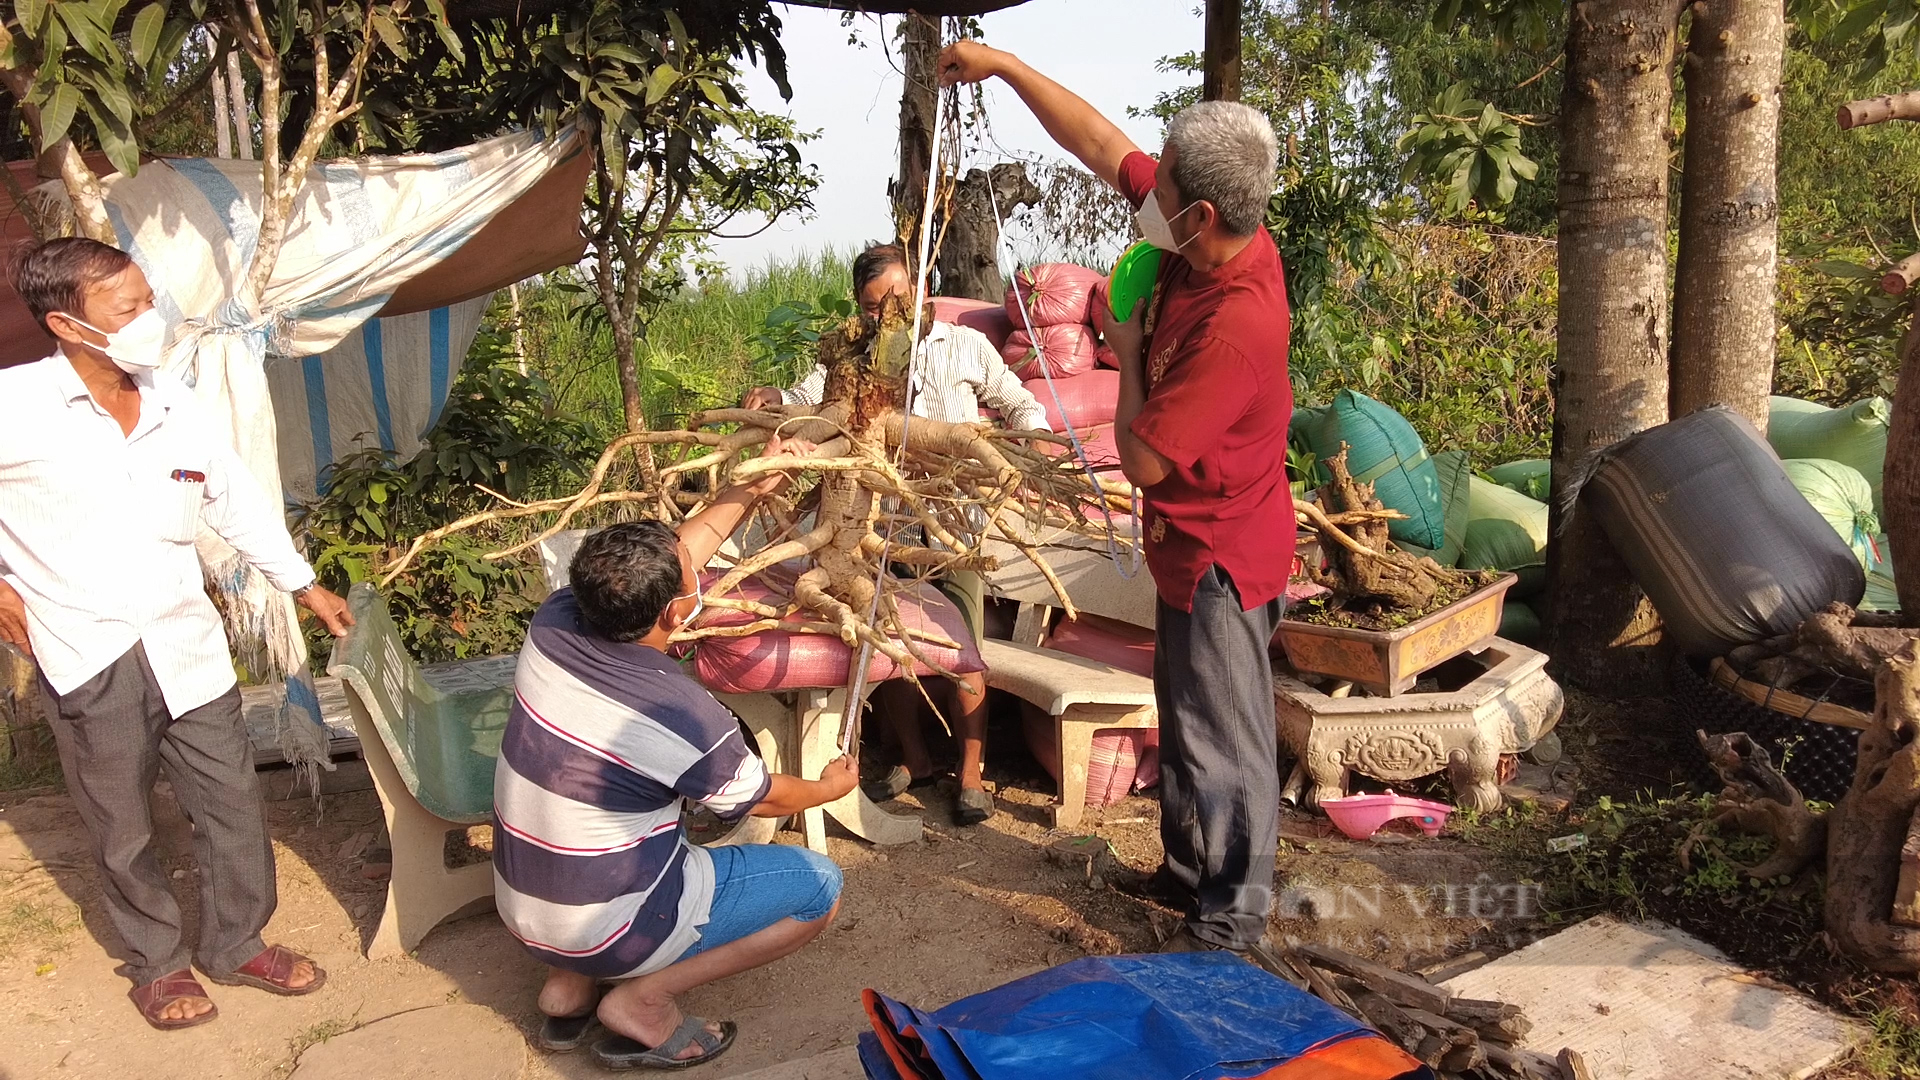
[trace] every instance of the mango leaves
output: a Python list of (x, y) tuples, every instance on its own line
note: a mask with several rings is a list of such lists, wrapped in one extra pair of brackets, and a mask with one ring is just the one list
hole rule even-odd
[(76, 118), (83, 116), (114, 167), (130, 174), (137, 169), (139, 148), (134, 126), (143, 113), (138, 103), (165, 82), (166, 72), (178, 57), (197, 18), (204, 14), (205, 0), (38, 0), (21, 0), (16, 9), (20, 27), (0, 65), (34, 72), (28, 102), (41, 108), (39, 150), (45, 150), (73, 133)]
[(1879, 73), (1891, 59), (1904, 50), (1920, 57), (1920, 4), (1912, 0), (1788, 0), (1788, 18), (1814, 42), (1847, 48), (1855, 58), (1855, 73), (1862, 78), (1869, 78)]
[(1400, 138), (1397, 149), (1410, 155), (1403, 171), (1403, 181), (1414, 184), (1422, 180), (1440, 185), (1442, 193), (1440, 211), (1447, 216), (1459, 216), (1476, 206), (1485, 212), (1511, 203), (1521, 180), (1535, 180), (1539, 166), (1521, 152), (1519, 119), (1471, 97), (1466, 85), (1457, 83), (1445, 90), (1426, 113), (1415, 115), (1412, 129)]

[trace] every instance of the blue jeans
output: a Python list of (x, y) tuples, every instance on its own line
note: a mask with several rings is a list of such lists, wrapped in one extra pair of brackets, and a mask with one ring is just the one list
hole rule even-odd
[(681, 955), (682, 960), (747, 937), (787, 918), (810, 923), (825, 917), (838, 900), (842, 886), (841, 869), (829, 859), (801, 846), (764, 844), (709, 847), (715, 878), (715, 888), (708, 921), (701, 929), (700, 938)]

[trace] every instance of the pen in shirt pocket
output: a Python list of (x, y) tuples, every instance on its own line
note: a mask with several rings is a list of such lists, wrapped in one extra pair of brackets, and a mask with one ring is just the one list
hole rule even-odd
[(190, 483), (205, 483), (206, 477), (204, 473), (192, 470), (176, 469), (170, 475), (170, 479), (181, 482)]

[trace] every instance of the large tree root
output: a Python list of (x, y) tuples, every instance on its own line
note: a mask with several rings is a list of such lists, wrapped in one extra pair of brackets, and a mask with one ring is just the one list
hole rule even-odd
[[(510, 505), (476, 514), (420, 537), (388, 570), (383, 586), (404, 570), (427, 544), (486, 523), (540, 516), (547, 520), (536, 535), (485, 557), (501, 558), (526, 550), (568, 528), (579, 515), (613, 502), (638, 503), (671, 522), (696, 512), (729, 485), (778, 472), (812, 488), (794, 501), (769, 500), (775, 530), (764, 549), (747, 554), (709, 590), (709, 604), (755, 615), (745, 627), (684, 627), (677, 638), (692, 641), (771, 630), (832, 634), (857, 651), (867, 647), (893, 661), (912, 678), (915, 668), (954, 678), (923, 646), (958, 647), (931, 633), (907, 628), (900, 615), (899, 593), (941, 571), (995, 569), (982, 547), (989, 538), (1007, 540), (1038, 567), (1071, 615), (1074, 605), (1034, 539), (1034, 534), (1107, 536), (1106, 512), (1131, 509), (1131, 489), (1112, 490), (1072, 460), (1037, 448), (1068, 441), (1047, 433), (1014, 433), (905, 415), (905, 341), (911, 313), (892, 305), (875, 325), (855, 318), (821, 337), (818, 358), (828, 368), (827, 401), (819, 407), (782, 406), (762, 411), (723, 408), (695, 415), (689, 430), (625, 435), (607, 448), (581, 491), (568, 498)], [(624, 448), (642, 446), (677, 448), (682, 460), (660, 466), (644, 491), (604, 491), (615, 456)], [(816, 443), (817, 454), (744, 456), (779, 436)], [(751, 577), (774, 594), (766, 601), (748, 601), (732, 594)], [(795, 560), (804, 564), (798, 575), (776, 569)]]
[(1858, 612), (1847, 604), (1837, 602), (1805, 620), (1794, 633), (1736, 649), (1727, 659), (1742, 673), (1777, 689), (1789, 688), (1808, 676), (1824, 671), (1865, 681), (1873, 681), (1883, 664), (1920, 636), (1920, 630), (1885, 625), (1885, 618)]
[(1876, 680), (1876, 707), (1871, 725), (1860, 734), (1854, 782), (1829, 817), (1825, 928), (1841, 949), (1878, 971), (1920, 972), (1920, 928), (1892, 922), (1900, 874), (1902, 851), (1920, 803), (1920, 643), (1910, 641), (1880, 668)]

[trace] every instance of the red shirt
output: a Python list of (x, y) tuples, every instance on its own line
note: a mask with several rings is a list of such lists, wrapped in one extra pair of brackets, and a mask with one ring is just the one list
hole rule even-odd
[[(1290, 574), (1296, 528), (1285, 465), (1288, 431), (1293, 405), (1287, 362), (1289, 318), (1281, 260), (1271, 236), (1263, 228), (1226, 265), (1202, 273), (1176, 254), (1165, 255), (1146, 321), (1146, 399), (1131, 432), (1175, 465), (1167, 479), (1145, 490), (1146, 557), (1162, 601), (1189, 612), (1198, 579), (1216, 562), (1230, 574), (1248, 611), (1283, 594)], [(1121, 165), (1118, 189), (1138, 208), (1154, 189), (1156, 161), (1145, 153), (1133, 153)]]

